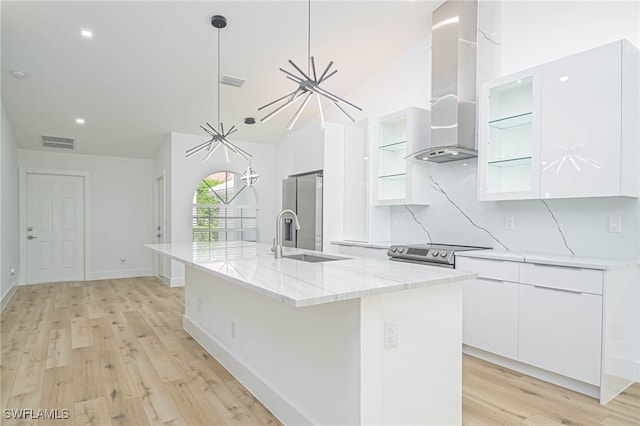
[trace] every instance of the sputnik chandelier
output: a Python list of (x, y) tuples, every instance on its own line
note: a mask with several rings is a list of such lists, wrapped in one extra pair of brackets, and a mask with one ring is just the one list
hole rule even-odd
[(256, 183), (259, 176), (252, 168), (250, 160), (251, 154), (229, 141), (227, 137), (239, 130), (234, 126), (225, 131), (224, 126), (220, 119), (220, 37), (220, 30), (227, 26), (227, 21), (225, 17), (220, 15), (216, 15), (211, 18), (211, 25), (218, 30), (217, 47), (217, 112), (218, 130), (207, 121), (205, 125), (198, 126), (209, 135), (211, 139), (192, 148), (186, 151), (186, 157), (189, 158), (203, 151), (206, 151), (202, 161), (206, 163), (221, 145), (224, 149), (226, 162), (230, 161), (229, 154), (229, 150), (237, 154), (247, 162), (248, 166), (241, 178), (247, 186), (251, 187)]
[(290, 59), (288, 61), (295, 69), (298, 74), (279, 68), (288, 78), (298, 84), (297, 89), (259, 108), (258, 111), (262, 110), (283, 101), (287, 100), (270, 113), (261, 119), (261, 122), (266, 122), (304, 96), (304, 100), (287, 125), (287, 129), (292, 129), (300, 115), (314, 95), (317, 99), (321, 120), (321, 128), (325, 129), (325, 121), (321, 101), (321, 96), (330, 102), (329, 103), (335, 107), (354, 123), (355, 119), (340, 105), (341, 102), (360, 111), (363, 109), (343, 99), (320, 87), (319, 85), (337, 73), (337, 69), (329, 72), (334, 62), (331, 60), (318, 79), (314, 58), (310, 53), (311, 21), (311, 0), (308, 0), (308, 46), (307, 53), (308, 61), (306, 73)]

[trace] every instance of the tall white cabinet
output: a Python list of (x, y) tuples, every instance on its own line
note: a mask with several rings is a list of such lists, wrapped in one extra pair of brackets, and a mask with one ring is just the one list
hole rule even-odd
[(481, 92), (479, 138), (479, 200), (494, 200), (620, 196), (638, 197), (639, 187), (638, 169), (640, 136), (638, 115), (640, 115), (638, 50), (626, 40), (621, 40), (486, 83)]

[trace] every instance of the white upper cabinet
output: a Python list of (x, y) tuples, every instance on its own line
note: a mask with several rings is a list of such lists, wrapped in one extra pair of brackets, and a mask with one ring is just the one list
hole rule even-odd
[(628, 42), (623, 40), (577, 54), (487, 83), (483, 86), (480, 112), (479, 175), (479, 200), (492, 200), (618, 196), (638, 196), (638, 173), (640, 133), (638, 129), (639, 102), (638, 97), (638, 51)]
[(539, 158), (538, 153), (540, 149), (540, 67), (493, 81), (483, 86), (482, 97), (486, 106), (480, 110), (480, 121), (481, 125), (479, 157), (480, 199), (491, 200), (537, 198), (539, 191)]
[(541, 118), (543, 128), (541, 154), (540, 198), (560, 198), (621, 195), (621, 117), (622, 72), (621, 43), (614, 43), (544, 65), (542, 69), (542, 97), (544, 101)]
[(425, 165), (405, 158), (411, 154), (425, 147), (429, 143), (429, 111), (414, 107), (380, 118), (378, 122), (375, 146), (376, 163), (375, 184), (375, 205), (428, 204), (426, 196), (427, 192), (426, 173)]

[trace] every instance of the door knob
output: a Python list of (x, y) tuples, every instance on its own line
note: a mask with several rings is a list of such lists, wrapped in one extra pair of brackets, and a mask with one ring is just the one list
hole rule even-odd
[(30, 235), (27, 237), (28, 239), (29, 240), (37, 239), (39, 237)]

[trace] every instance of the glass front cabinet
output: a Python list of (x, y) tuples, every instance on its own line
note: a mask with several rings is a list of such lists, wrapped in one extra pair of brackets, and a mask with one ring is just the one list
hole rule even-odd
[(429, 141), (429, 111), (413, 107), (378, 119), (377, 134), (375, 139), (376, 171), (375, 175), (376, 197), (376, 205), (428, 204), (426, 196), (427, 192), (426, 173), (425, 165), (414, 161), (410, 154), (422, 149)]
[(487, 200), (520, 199), (537, 198), (539, 191), (540, 109), (540, 92), (539, 88), (541, 75), (540, 67), (522, 73), (516, 74), (485, 84), (482, 89), (483, 104), (480, 111), (479, 168), (479, 200)]

